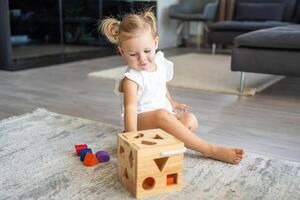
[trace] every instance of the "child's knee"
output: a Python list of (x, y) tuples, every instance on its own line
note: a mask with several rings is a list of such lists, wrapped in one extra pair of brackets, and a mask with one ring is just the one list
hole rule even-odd
[(169, 119), (170, 116), (171, 118), (172, 114), (170, 112), (164, 109), (158, 109), (157, 111), (156, 109), (156, 114), (155, 116), (157, 121), (160, 122), (164, 123), (165, 121)]
[(187, 113), (186, 116), (186, 126), (192, 131), (193, 131), (197, 130), (198, 126), (198, 121), (194, 114), (190, 113)]

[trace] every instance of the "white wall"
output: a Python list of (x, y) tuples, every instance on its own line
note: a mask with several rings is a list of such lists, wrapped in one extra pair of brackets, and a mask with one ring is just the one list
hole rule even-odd
[(157, 0), (157, 18), (158, 34), (160, 38), (160, 41), (159, 48), (163, 48), (176, 47), (178, 42), (177, 38), (176, 31), (178, 25), (178, 21), (173, 19), (170, 19), (169, 14), (169, 6), (173, 4), (175, 4), (179, 2), (179, 0)]

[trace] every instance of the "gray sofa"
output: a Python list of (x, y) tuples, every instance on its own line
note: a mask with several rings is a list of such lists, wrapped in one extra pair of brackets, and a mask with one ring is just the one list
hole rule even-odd
[(300, 77), (300, 25), (291, 25), (289, 26), (277, 27), (255, 31), (238, 36), (234, 40), (234, 47), (232, 51), (231, 71), (241, 71), (241, 82), (240, 89), (242, 92), (244, 85), (244, 72), (264, 73), (271, 74), (291, 76), (296, 76)]
[(221, 45), (224, 46), (233, 44), (233, 40), (236, 36), (256, 30), (280, 26), (284, 26), (300, 22), (298, 15), (300, 15), (300, 0), (235, 0), (233, 20), (229, 21), (223, 21), (212, 24), (209, 28), (208, 37), (208, 43), (214, 47), (217, 45)]

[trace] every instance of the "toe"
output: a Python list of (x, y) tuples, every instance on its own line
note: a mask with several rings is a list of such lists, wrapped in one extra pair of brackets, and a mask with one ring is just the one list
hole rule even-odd
[(243, 155), (237, 154), (236, 157), (240, 159), (244, 158), (243, 157)]
[(239, 164), (241, 160), (241, 159), (236, 158), (234, 162), (234, 164)]
[(238, 155), (239, 154), (243, 155), (244, 154), (244, 150), (242, 149), (235, 149), (235, 151)]

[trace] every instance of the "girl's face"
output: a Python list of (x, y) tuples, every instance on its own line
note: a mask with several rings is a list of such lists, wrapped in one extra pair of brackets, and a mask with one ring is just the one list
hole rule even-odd
[(156, 69), (155, 63), (154, 61), (159, 39), (158, 37), (154, 38), (153, 37), (151, 33), (151, 31), (146, 31), (136, 37), (131, 38), (122, 42), (120, 46), (118, 46), (118, 48), (121, 54), (127, 61), (129, 66), (137, 70), (142, 71), (140, 70), (147, 71), (155, 71)]

